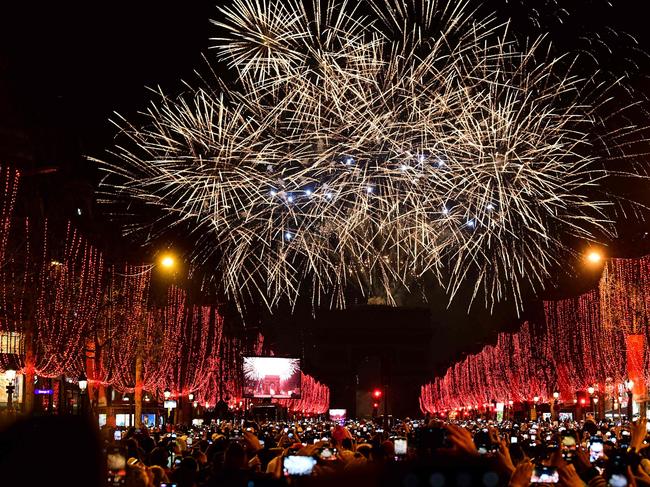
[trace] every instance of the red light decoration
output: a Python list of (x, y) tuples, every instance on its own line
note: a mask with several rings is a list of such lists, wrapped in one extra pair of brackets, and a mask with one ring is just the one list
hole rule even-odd
[(382, 396), (382, 391), (379, 389), (374, 389), (372, 396), (376, 399), (380, 399)]
[(496, 344), (486, 346), (480, 353), (469, 356), (450, 367), (444, 375), (421, 387), (420, 406), (423, 412), (445, 409), (455, 409), (475, 403), (505, 402), (511, 397), (516, 402), (526, 401), (531, 396), (537, 396), (542, 403), (552, 400), (552, 393), (557, 390), (561, 397), (573, 397), (576, 391), (592, 386), (612, 397), (619, 394), (627, 377), (636, 376), (634, 393), (643, 395), (649, 382), (650, 356), (648, 344), (644, 337), (650, 335), (650, 256), (639, 259), (611, 259), (607, 261), (597, 289), (575, 298), (544, 302), (545, 320), (541, 323), (524, 323), (516, 334), (503, 333), (498, 335)]
[[(68, 223), (62, 237), (49, 227), (47, 221), (41, 226), (35, 226), (27, 219), (19, 220), (13, 215), (19, 180), (19, 171), (0, 166), (0, 186), (5, 190), (0, 199), (0, 330), (3, 334), (3, 342), (13, 340), (17, 349), (33, 343), (29, 353), (34, 357), (29, 369), (42, 377), (79, 377), (82, 372), (88, 377), (89, 393), (105, 394), (104, 386), (111, 386), (123, 395), (132, 393), (136, 387), (135, 364), (141, 364), (143, 392), (149, 397), (161, 400), (165, 389), (170, 388), (173, 397), (186, 397), (190, 390), (199, 404), (214, 404), (223, 399), (232, 409), (241, 407), (241, 357), (246, 354), (262, 354), (265, 348), (264, 337), (259, 334), (253, 344), (245, 345), (240, 338), (225, 336), (223, 319), (217, 306), (198, 306), (191, 304), (184, 290), (174, 286), (169, 287), (164, 304), (151, 298), (151, 265), (107, 266), (102, 254)], [(290, 412), (309, 415), (325, 413), (329, 407), (329, 388), (308, 375), (302, 374), (302, 398), (281, 402)], [(0, 367), (6, 368), (8, 353), (0, 353)]]

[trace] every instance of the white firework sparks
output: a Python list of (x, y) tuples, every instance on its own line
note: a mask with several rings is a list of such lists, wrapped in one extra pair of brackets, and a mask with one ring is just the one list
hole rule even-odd
[(193, 261), (209, 269), (238, 302), (260, 296), (271, 309), (284, 297), (293, 302), (308, 288), (316, 305), (327, 295), (331, 305), (345, 306), (344, 290), (354, 286), (369, 294), (381, 294), (392, 304), (396, 287), (410, 287), (432, 275), (453, 296), (466, 285), (489, 306), (510, 298), (520, 307), (522, 282), (539, 288), (567, 251), (566, 236), (592, 240), (599, 233), (611, 231), (608, 199), (597, 197), (600, 181), (608, 175), (604, 163), (622, 159), (636, 126), (619, 127), (611, 139), (603, 139), (606, 112), (611, 118), (629, 107), (609, 108), (610, 96), (623, 82), (610, 82), (599, 70), (579, 77), (574, 70), (575, 58), (554, 56), (542, 37), (522, 43), (509, 35), (508, 25), (477, 13), (469, 2), (413, 2), (409, 0), (323, 1), (236, 0), (223, 9), (216, 51), (238, 78), (234, 86), (217, 78), (202, 79), (200, 87), (174, 100), (161, 94), (141, 125), (118, 122), (126, 141), (115, 147), (112, 162), (101, 164), (110, 174), (110, 198), (147, 204), (157, 211), (157, 220), (132, 228), (156, 236), (176, 225), (194, 235)]

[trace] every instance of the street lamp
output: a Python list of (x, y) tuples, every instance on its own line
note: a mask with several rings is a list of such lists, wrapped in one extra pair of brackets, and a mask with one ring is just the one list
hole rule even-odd
[(167, 387), (163, 392), (164, 399), (167, 400), (171, 397), (171, 391)]
[(558, 405), (558, 401), (560, 394), (557, 390), (553, 394), (554, 401), (551, 405), (551, 413), (552, 419), (556, 420), (559, 416), (559, 412), (557, 411)]
[(597, 405), (599, 401), (599, 399), (597, 396), (593, 398), (594, 406), (594, 419), (597, 420)]
[(177, 263), (176, 259), (173, 255), (169, 253), (165, 253), (160, 257), (158, 261), (161, 268), (167, 271), (172, 271), (176, 267)]
[(13, 411), (13, 395), (15, 390), (15, 386), (16, 370), (12, 369), (13, 368), (8, 368), (5, 372), (5, 377), (7, 381), (6, 391), (7, 393), (7, 409), (9, 412)]
[(589, 251), (588, 251), (586, 255), (585, 254), (585, 259), (589, 265), (598, 265), (603, 261), (604, 257), (603, 253), (599, 250), (597, 249), (593, 249)]
[(194, 393), (191, 392), (188, 394), (188, 398), (191, 403), (194, 399)]
[(589, 386), (587, 389), (587, 392), (590, 394), (588, 395), (593, 395), (595, 391), (595, 388), (593, 386)]
[(78, 385), (81, 392), (84, 393), (87, 389), (88, 384), (88, 380), (84, 372), (82, 372), (78, 380)]
[(88, 384), (88, 380), (84, 372), (82, 371), (78, 379), (78, 384), (80, 392), (80, 413), (85, 415), (86, 409), (85, 404), (86, 392)]

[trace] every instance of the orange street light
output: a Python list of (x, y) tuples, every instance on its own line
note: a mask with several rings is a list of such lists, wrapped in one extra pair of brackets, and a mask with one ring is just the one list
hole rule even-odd
[(169, 254), (164, 254), (159, 260), (161, 267), (167, 270), (172, 270), (176, 265), (176, 260), (173, 255)]
[(602, 252), (596, 249), (592, 249), (586, 254), (585, 258), (588, 263), (592, 265), (597, 265), (599, 264), (604, 260), (604, 256)]

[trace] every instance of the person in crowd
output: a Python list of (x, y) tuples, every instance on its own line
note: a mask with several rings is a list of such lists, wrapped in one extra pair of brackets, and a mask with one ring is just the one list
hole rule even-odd
[[(419, 485), (452, 485), (456, 484), (522, 487), (537, 483), (556, 483), (567, 487), (650, 486), (650, 443), (645, 420), (622, 424), (609, 420), (598, 421), (592, 416), (582, 421), (498, 421), (478, 418), (471, 420), (395, 420), (393, 424), (349, 421), (344, 425), (315, 420), (252, 422), (230, 421), (186, 429), (182, 435), (161, 434), (156, 445), (147, 452), (139, 443), (154, 439), (152, 434), (128, 430), (119, 444), (128, 459), (127, 485), (156, 487), (167, 482), (182, 487), (234, 486), (239, 487), (275, 485), (285, 482), (309, 485), (311, 479), (340, 487), (350, 480), (354, 486), (407, 483), (393, 476), (412, 476), (419, 472), (429, 472)], [(405, 442), (408, 446), (405, 453), (401, 448)], [(399, 440), (400, 450), (395, 450)]]

